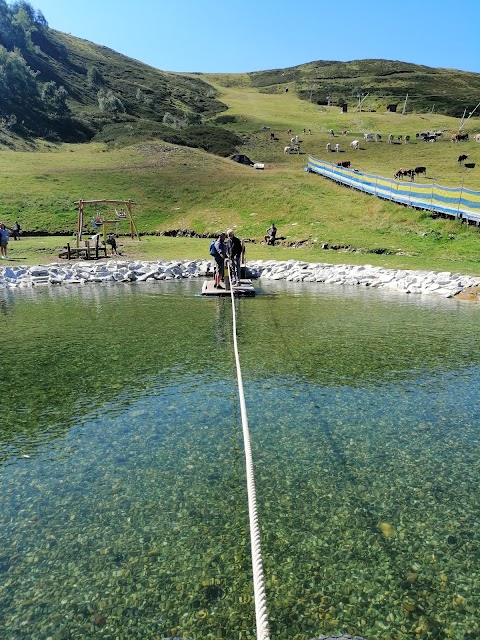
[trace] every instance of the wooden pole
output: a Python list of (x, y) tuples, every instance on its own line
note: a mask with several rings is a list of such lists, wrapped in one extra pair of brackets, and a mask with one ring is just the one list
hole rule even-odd
[(133, 218), (131, 206), (134, 203), (130, 200), (128, 200), (126, 204), (127, 204), (127, 208), (130, 222), (130, 235), (133, 240), (134, 235), (136, 235), (138, 241), (140, 241), (140, 238), (138, 232), (134, 223)]
[(478, 103), (476, 107), (470, 112), (469, 116), (465, 119), (466, 111), (466, 109), (465, 109), (460, 126), (459, 127), (458, 131), (460, 131), (466, 123), (473, 115), (480, 105), (480, 103)]
[(83, 220), (84, 201), (79, 199), (78, 203), (79, 206), (78, 211), (77, 232), (76, 245), (78, 249), (81, 239), (82, 236)]

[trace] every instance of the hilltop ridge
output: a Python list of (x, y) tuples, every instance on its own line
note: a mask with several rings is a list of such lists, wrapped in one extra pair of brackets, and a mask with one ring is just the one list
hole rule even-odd
[[(23, 0), (10, 5), (4, 0), (0, 1), (0, 145), (17, 148), (17, 137), (27, 142), (39, 138), (53, 141), (84, 142), (94, 139), (107, 142), (116, 139), (119, 126), (129, 128), (131, 139), (156, 137), (175, 144), (196, 147), (224, 156), (232, 154), (242, 141), (235, 133), (235, 121), (220, 115), (226, 109), (210, 79), (213, 74), (168, 72), (156, 69), (108, 48), (50, 28), (42, 13)], [(215, 74), (216, 84), (226, 85), (246, 79), (250, 87), (264, 93), (294, 92), (300, 99), (322, 105), (345, 105), (351, 109), (362, 102), (366, 111), (386, 110), (387, 105), (408, 99), (410, 112), (433, 112), (459, 117), (467, 105), (477, 104), (480, 93), (480, 74), (448, 69), (438, 69), (397, 61), (367, 59), (345, 62), (320, 60), (293, 67), (239, 74)]]

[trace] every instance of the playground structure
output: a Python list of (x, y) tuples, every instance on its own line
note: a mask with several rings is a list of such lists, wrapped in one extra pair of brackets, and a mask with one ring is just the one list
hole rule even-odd
[[(114, 204), (116, 219), (106, 219), (101, 216), (99, 212), (92, 218), (91, 223), (92, 227), (99, 230), (102, 229), (103, 239), (106, 243), (108, 226), (115, 225), (118, 235), (118, 226), (121, 220), (128, 219), (130, 230), (130, 236), (133, 240), (135, 236), (139, 242), (140, 238), (133, 219), (132, 205), (138, 204), (131, 200), (111, 200), (107, 199), (97, 200), (84, 200), (80, 199), (74, 203), (78, 206), (78, 215), (76, 239), (76, 246), (79, 250), (82, 238), (84, 222), (85, 205), (92, 205), (96, 206)], [(121, 208), (117, 212), (116, 204)]]

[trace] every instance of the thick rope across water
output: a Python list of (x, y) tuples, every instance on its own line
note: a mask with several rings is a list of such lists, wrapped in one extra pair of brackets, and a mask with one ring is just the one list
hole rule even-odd
[(247, 487), (252, 561), (254, 594), (257, 640), (269, 640), (270, 636), (267, 613), (263, 566), (261, 551), (260, 533), (258, 515), (252, 455), (246, 407), (238, 349), (236, 319), (235, 299), (232, 287), (232, 282), (230, 277), (231, 269), (229, 269), (230, 292), (232, 305), (233, 333), (233, 338), (236, 366), (242, 426), (244, 443), (246, 467)]

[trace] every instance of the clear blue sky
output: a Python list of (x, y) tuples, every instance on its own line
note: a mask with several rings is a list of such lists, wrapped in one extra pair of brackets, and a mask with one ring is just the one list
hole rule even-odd
[(470, 71), (480, 72), (480, 48), (478, 44), (478, 32), (480, 24), (480, 0), (465, 0), (455, 3), (445, 0), (318, 0), (311, 2), (287, 0), (241, 0), (234, 2), (227, 0), (84, 0), (31, 0), (32, 6), (42, 11), (50, 27), (105, 46), (162, 70), (186, 72), (241, 72), (283, 68), (317, 60), (337, 60), (344, 61), (368, 58), (381, 58)]

